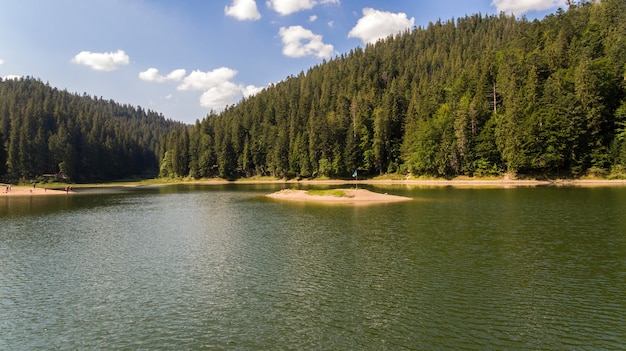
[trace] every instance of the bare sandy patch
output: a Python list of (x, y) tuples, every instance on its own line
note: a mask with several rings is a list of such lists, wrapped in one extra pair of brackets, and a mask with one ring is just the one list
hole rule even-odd
[[(20, 186), (13, 186), (9, 187), (3, 184), (0, 189), (0, 197), (7, 196), (40, 196), (57, 195), (68, 194), (65, 190), (48, 189), (44, 187)], [(73, 193), (69, 190), (69, 194)]]
[(397, 202), (413, 200), (408, 197), (378, 193), (363, 189), (336, 189), (343, 194), (339, 197), (330, 193), (323, 195), (311, 194), (304, 190), (285, 189), (265, 196), (275, 199), (291, 201), (324, 203), (337, 204), (352, 204), (359, 205), (376, 204)]

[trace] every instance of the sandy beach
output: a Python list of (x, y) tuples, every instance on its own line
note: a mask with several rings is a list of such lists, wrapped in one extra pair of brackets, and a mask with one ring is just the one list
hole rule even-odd
[[(7, 196), (33, 196), (56, 195), (67, 195), (66, 191), (62, 190), (48, 189), (44, 187), (20, 186), (11, 185), (9, 192), (6, 185), (1, 185), (0, 190), (0, 197)], [(71, 190), (68, 194), (72, 194)]]
[(311, 195), (305, 190), (299, 190), (285, 189), (268, 195), (266, 196), (275, 199), (291, 201), (344, 204), (366, 204), (387, 203), (413, 200), (411, 198), (407, 197), (378, 193), (363, 189), (340, 189), (346, 196), (318, 195)]

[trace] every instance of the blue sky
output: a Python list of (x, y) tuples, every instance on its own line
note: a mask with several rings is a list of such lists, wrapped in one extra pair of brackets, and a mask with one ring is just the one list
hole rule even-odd
[(356, 47), (414, 26), (424, 26), (439, 19), (445, 20), (478, 13), (487, 14), (509, 13), (530, 18), (540, 18), (566, 5), (563, 0), (277, 0), (0, 0), (0, 77), (9, 78), (28, 76), (39, 78), (54, 87), (154, 110), (169, 118), (189, 123), (205, 117), (212, 109), (217, 111), (288, 77)]

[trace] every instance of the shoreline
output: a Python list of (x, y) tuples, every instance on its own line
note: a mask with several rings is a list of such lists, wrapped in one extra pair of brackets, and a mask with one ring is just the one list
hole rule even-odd
[(37, 187), (18, 185), (19, 186), (12, 185), (7, 193), (7, 185), (2, 185), (0, 192), (0, 197), (28, 196), (39, 196), (62, 195), (70, 195), (74, 192), (71, 191), (67, 192), (63, 190), (49, 188), (43, 187)]
[[(72, 186), (78, 190), (86, 188), (145, 187), (157, 187), (180, 184), (224, 185), (229, 184), (235, 184), (252, 185), (256, 184), (317, 185), (349, 186), (368, 185), (397, 185), (439, 187), (500, 187), (504, 188), (517, 187), (551, 186), (594, 187), (626, 186), (626, 180), (582, 179), (532, 180), (502, 179), (454, 179), (450, 180), (440, 179), (428, 179), (424, 180), (412, 179), (395, 180), (387, 179), (346, 180), (334, 179), (311, 180), (283, 179), (245, 179), (232, 181), (220, 179), (209, 179), (187, 180), (155, 182), (156, 183), (132, 182), (109, 183), (101, 184), (96, 183), (90, 184), (73, 184)], [(68, 192), (61, 190), (55, 185), (51, 188), (46, 188), (42, 183), (38, 188), (27, 185), (12, 185), (10, 192), (5, 191), (7, 184), (0, 184), (0, 197), (11, 196), (38, 196), (61, 195), (70, 195), (74, 193), (72, 189)]]
[(446, 186), (461, 187), (481, 187), (485, 186), (506, 187), (548, 186), (576, 186), (580, 187), (605, 186), (626, 186), (626, 180), (580, 179), (536, 180), (494, 179), (454, 179), (450, 180), (440, 179), (432, 179), (422, 180), (412, 179), (402, 180), (380, 179), (354, 180), (326, 179), (324, 180), (299, 180), (293, 179), (271, 180), (240, 180), (234, 181), (212, 180), (211, 179), (190, 181), (191, 184), (287, 184), (317, 185), (345, 185), (349, 186), (362, 185), (408, 185), (442, 187)]

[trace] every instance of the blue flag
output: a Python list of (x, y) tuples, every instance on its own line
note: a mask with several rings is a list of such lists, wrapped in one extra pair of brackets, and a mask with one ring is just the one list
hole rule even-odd
[(352, 175), (352, 177), (357, 177), (357, 170), (355, 169)]

